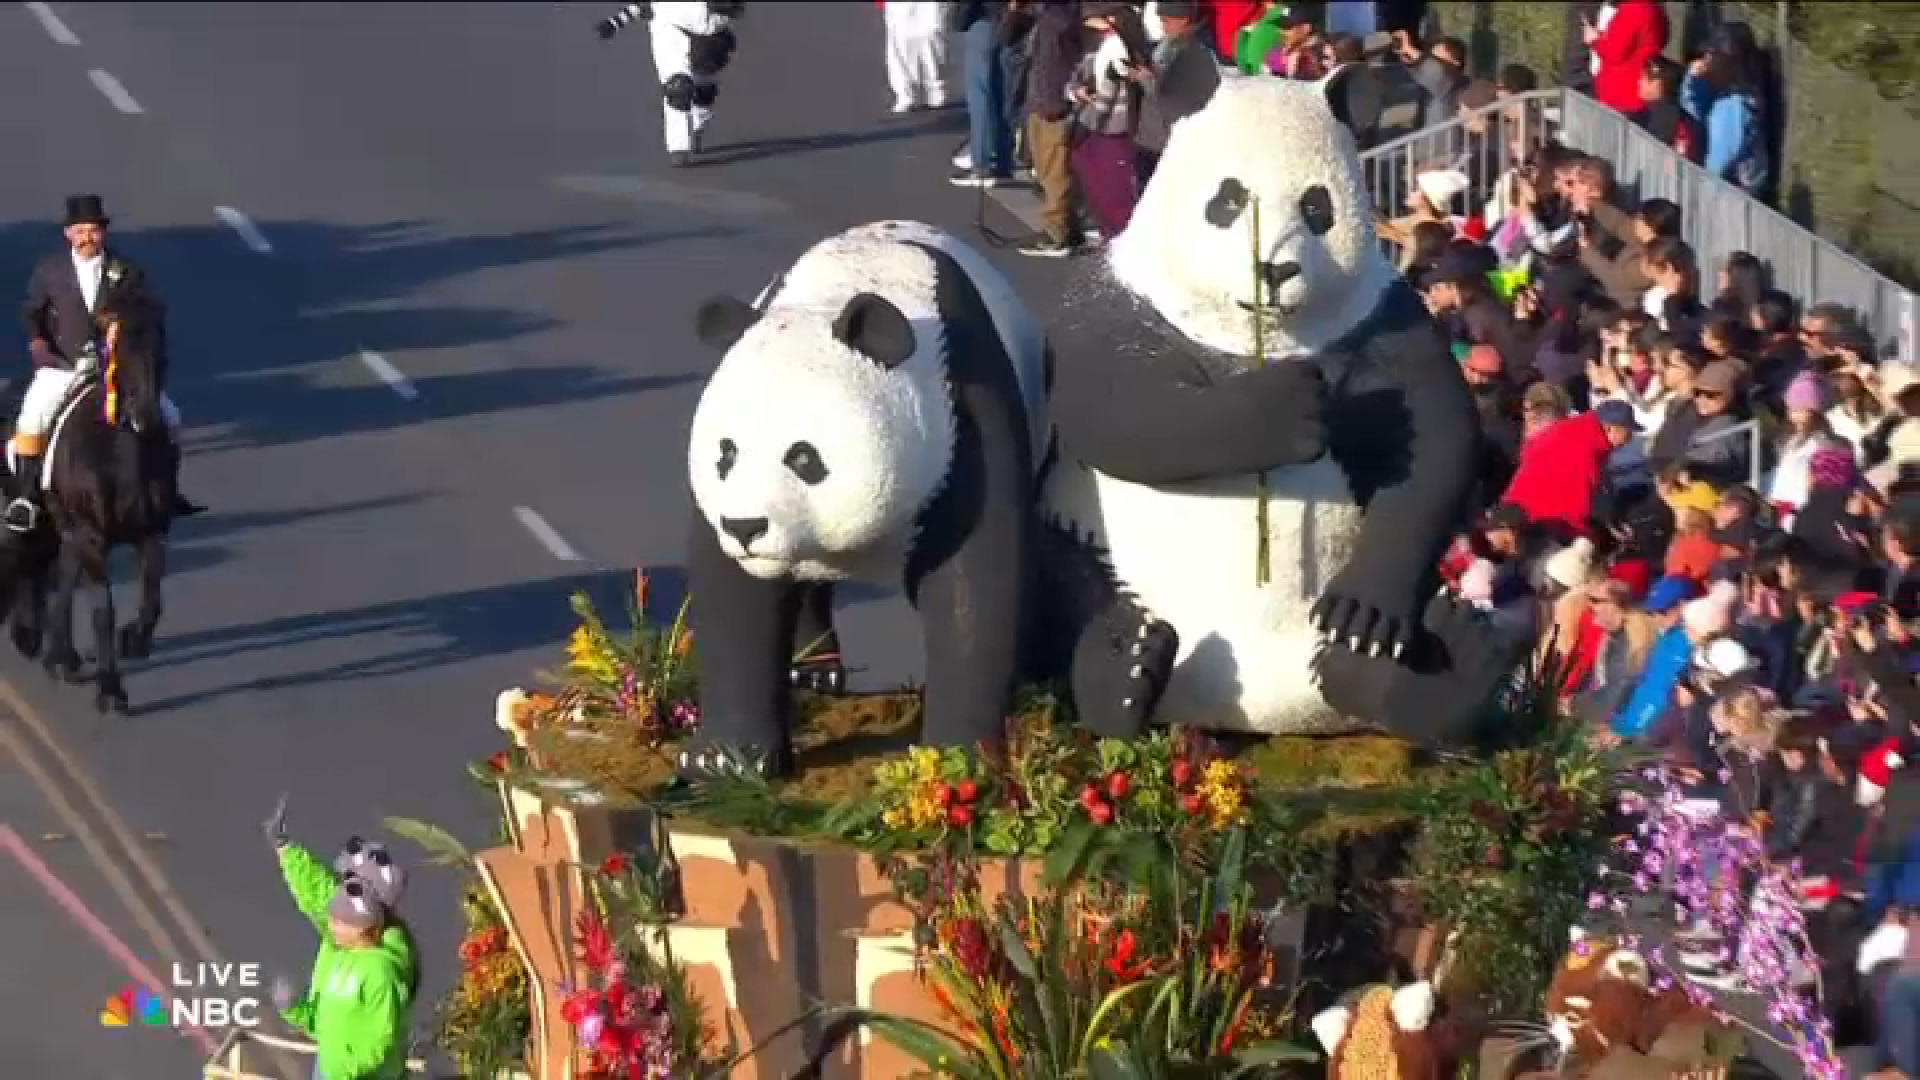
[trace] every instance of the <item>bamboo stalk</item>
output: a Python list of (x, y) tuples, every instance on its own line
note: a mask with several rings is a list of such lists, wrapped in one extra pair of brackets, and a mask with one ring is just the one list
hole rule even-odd
[[(1253, 278), (1252, 333), (1256, 370), (1267, 365), (1263, 303), (1264, 277), (1262, 270), (1260, 203), (1258, 196), (1249, 194), (1251, 265)], [(1266, 586), (1270, 581), (1269, 495), (1267, 474), (1264, 469), (1256, 477), (1256, 557), (1255, 580), (1257, 586)]]

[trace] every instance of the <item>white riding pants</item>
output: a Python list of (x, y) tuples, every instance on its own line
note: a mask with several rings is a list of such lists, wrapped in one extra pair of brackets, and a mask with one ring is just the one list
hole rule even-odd
[[(43, 439), (50, 434), (61, 409), (74, 385), (81, 376), (78, 372), (48, 367), (38, 367), (24, 396), (15, 430), (17, 435), (37, 436)], [(164, 393), (160, 400), (160, 410), (170, 432), (176, 434), (180, 431), (180, 415), (176, 404)]]
[(946, 90), (943, 79), (946, 45), (941, 3), (923, 0), (888, 0), (883, 6), (887, 74), (897, 107), (924, 105), (938, 107), (946, 104)]
[[(656, 5), (656, 15), (649, 28), (656, 71), (662, 87), (675, 76), (686, 76), (699, 88), (717, 86), (715, 77), (692, 74), (690, 67), (689, 39), (685, 30), (662, 19), (659, 9), (661, 5)], [(712, 105), (695, 104), (684, 110), (676, 108), (662, 97), (664, 143), (668, 154), (691, 152), (695, 141), (705, 130), (712, 116)]]

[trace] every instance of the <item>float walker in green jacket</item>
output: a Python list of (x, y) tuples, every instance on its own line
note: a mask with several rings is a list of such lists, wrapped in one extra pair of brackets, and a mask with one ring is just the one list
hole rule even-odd
[(334, 871), (305, 848), (282, 841), (276, 848), (285, 883), (296, 905), (320, 934), (320, 946), (305, 993), (281, 1004), (285, 1022), (309, 1035), (318, 1046), (315, 1080), (397, 1080), (404, 1076), (409, 1040), (408, 1014), (416, 975), (414, 946), (404, 927), (392, 920), (374, 885), (354, 875), (337, 882)]

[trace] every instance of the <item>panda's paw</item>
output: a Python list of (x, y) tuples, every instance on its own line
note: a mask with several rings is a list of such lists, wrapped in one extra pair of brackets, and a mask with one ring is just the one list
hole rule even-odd
[(1434, 654), (1419, 665), (1422, 670), (1400, 669), (1388, 694), (1382, 720), (1396, 734), (1413, 741), (1436, 746), (1456, 745), (1471, 740), (1500, 703), (1516, 672), (1527, 662), (1528, 643), (1518, 635), (1504, 632), (1474, 605), (1443, 592), (1429, 603), (1423, 622)]
[(1168, 684), (1178, 653), (1180, 639), (1172, 626), (1145, 613), (1124, 600), (1118, 600), (1084, 634), (1076, 648), (1072, 671), (1072, 687), (1076, 712), (1083, 727), (1105, 738), (1133, 738), (1144, 732)]
[(806, 657), (796, 660), (789, 670), (790, 685), (795, 689), (831, 696), (844, 695), (847, 687), (847, 671), (836, 656)]
[(1402, 660), (1417, 630), (1415, 590), (1402, 586), (1395, 575), (1377, 575), (1350, 565), (1333, 579), (1314, 606), (1312, 615), (1315, 628), (1326, 643), (1365, 656)]
[(683, 789), (718, 783), (762, 783), (784, 778), (791, 774), (793, 765), (791, 747), (775, 748), (708, 742), (693, 745), (681, 750), (677, 757), (674, 786)]

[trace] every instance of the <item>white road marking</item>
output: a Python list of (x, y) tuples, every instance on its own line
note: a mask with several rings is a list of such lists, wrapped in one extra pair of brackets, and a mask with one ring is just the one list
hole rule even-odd
[(274, 253), (272, 246), (261, 232), (247, 216), (235, 208), (217, 205), (214, 209), (216, 216), (234, 231), (248, 248), (258, 254), (265, 255)]
[(513, 514), (541, 546), (557, 560), (565, 562), (579, 562), (583, 559), (558, 532), (540, 515), (530, 507), (518, 506), (513, 509)]
[(361, 362), (394, 391), (399, 396), (408, 401), (416, 401), (420, 394), (414, 384), (395, 366), (379, 353), (369, 350), (362, 350), (359, 355)]
[(129, 115), (139, 115), (144, 113), (144, 109), (130, 94), (114, 75), (102, 69), (91, 69), (89, 73), (89, 78), (100, 92), (119, 112)]
[(30, 2), (23, 5), (40, 23), (47, 34), (55, 43), (65, 46), (76, 47), (82, 44), (80, 40), (55, 13), (49, 4), (41, 2)]

